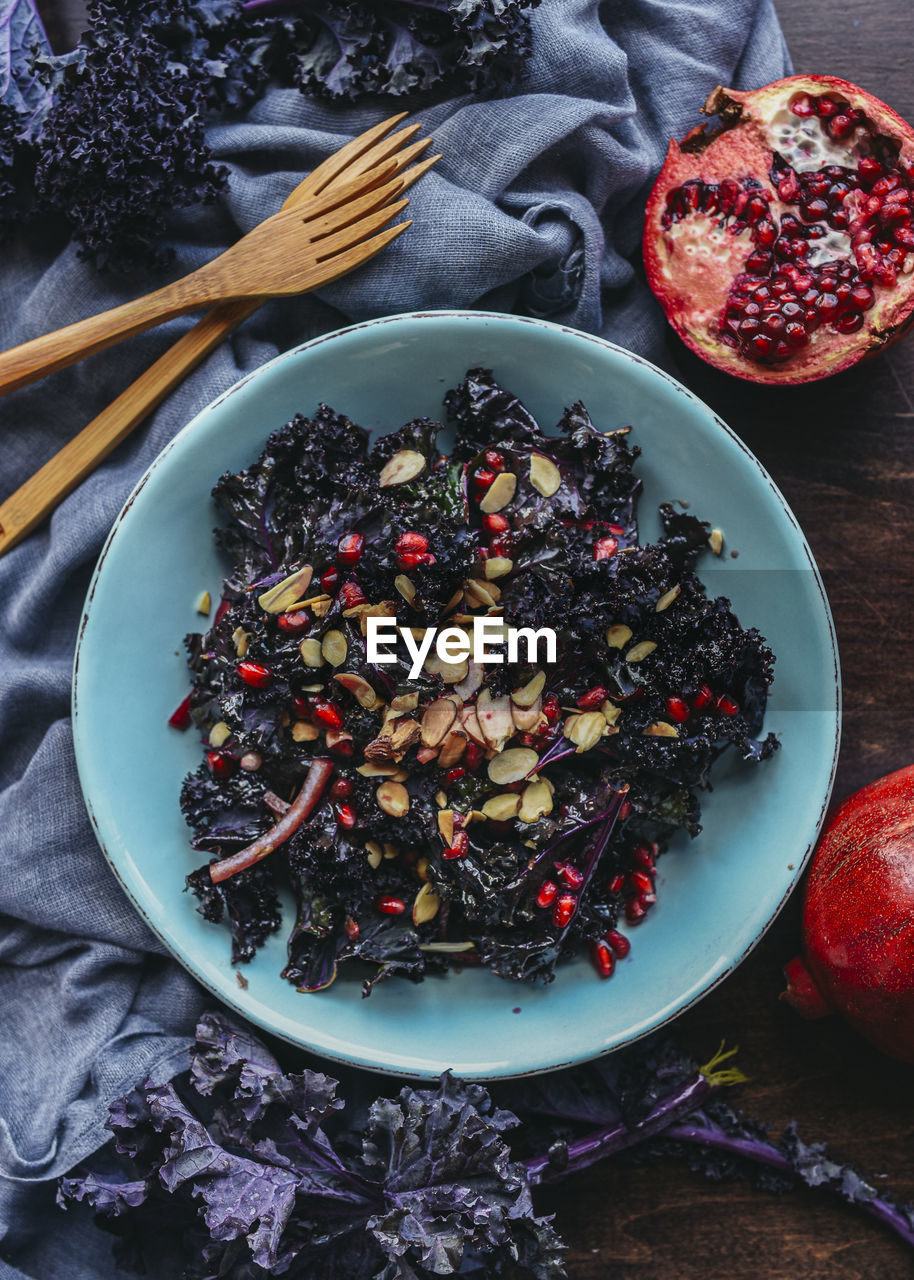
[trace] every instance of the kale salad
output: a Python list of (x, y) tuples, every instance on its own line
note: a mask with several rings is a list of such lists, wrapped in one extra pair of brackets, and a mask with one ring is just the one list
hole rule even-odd
[[(775, 659), (757, 630), (742, 628), (726, 598), (710, 599), (694, 569), (701, 554), (721, 554), (721, 532), (667, 503), (660, 507), (663, 535), (655, 544), (640, 544), (635, 510), (640, 489), (629, 427), (601, 432), (580, 402), (565, 411), (554, 435), (545, 434), (521, 402), (483, 369), (473, 369), (444, 400), (452, 450), (442, 453), (443, 424), (421, 417), (378, 439), (324, 404), (275, 431), (252, 466), (219, 479), (213, 494), (227, 521), (215, 536), (232, 563), (210, 631), (186, 637), (193, 688), (170, 722), (201, 732), (204, 758), (183, 784), (181, 806), (204, 864), (186, 879), (206, 919), (230, 927), (232, 962), (246, 962), (282, 923), (279, 890), (288, 887), (297, 903), (283, 976), (304, 992), (327, 988), (345, 961), (367, 961), (366, 995), (380, 979), (482, 964), (503, 978), (552, 980), (557, 962), (585, 950), (604, 979), (630, 948), (630, 933), (656, 905), (656, 862), (677, 830), (699, 834), (699, 801), (714, 760), (730, 747), (752, 764), (769, 757), (778, 741), (760, 734)], [(419, 640), (432, 627), (472, 633), (479, 619), (488, 620), (488, 661), (448, 660), (433, 646), (419, 669), (401, 635), (389, 662), (370, 660), (369, 635), (379, 619)], [(553, 631), (555, 652), (510, 644), (510, 631)]]

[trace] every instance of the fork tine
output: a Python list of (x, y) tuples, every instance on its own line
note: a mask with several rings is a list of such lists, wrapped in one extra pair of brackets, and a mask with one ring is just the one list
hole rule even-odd
[(381, 140), (349, 166), (349, 171), (353, 173), (364, 171), (376, 164), (392, 158), (398, 159), (406, 145), (422, 128), (421, 123), (416, 122)]
[(387, 222), (408, 205), (409, 200), (405, 198), (384, 206), (345, 226), (331, 235), (324, 236), (321, 240), (311, 246), (315, 262), (322, 263), (337, 254), (356, 246), (372, 233), (380, 229)]
[(332, 282), (374, 257), (412, 225), (412, 220), (408, 219), (389, 228), (341, 253), (338, 257), (327, 260), (322, 264), (327, 270), (328, 274), (322, 277), (321, 285)]
[(308, 184), (304, 195), (316, 195), (322, 192), (355, 162), (360, 162), (366, 154), (409, 114), (401, 111), (365, 131), (326, 158), (298, 187)]
[(407, 169), (406, 172), (399, 176), (400, 190), (405, 190), (416, 182), (426, 172), (436, 164), (438, 160), (442, 158), (442, 153), (437, 153), (414, 165)]
[(373, 188), (357, 199), (345, 202), (336, 208), (319, 216), (314, 216), (309, 209), (302, 221), (302, 225), (309, 241), (315, 244), (331, 233), (352, 224), (400, 194), (404, 188), (404, 177), (397, 176), (383, 186)]
[(310, 199), (307, 203), (306, 218), (310, 221), (337, 208), (351, 204), (362, 196), (373, 192), (396, 177), (397, 167), (393, 161), (386, 161), (384, 164), (342, 180), (325, 189), (323, 193)]

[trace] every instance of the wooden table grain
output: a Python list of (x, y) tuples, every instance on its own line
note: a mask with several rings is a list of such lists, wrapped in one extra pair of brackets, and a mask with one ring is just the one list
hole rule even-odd
[[(838, 633), (846, 705), (836, 798), (914, 759), (914, 664), (911, 660), (914, 559), (914, 337), (883, 356), (827, 383), (792, 389), (760, 389), (714, 372), (679, 345), (674, 351), (679, 377), (728, 421), (770, 470), (800, 521), (826, 579)], [(640, 1167), (598, 1166), (539, 1196), (538, 1207), (557, 1214), (557, 1226), (570, 1245), (568, 1275), (578, 1280), (899, 1280), (914, 1275), (914, 1256), (883, 1228), (824, 1193), (804, 1190), (779, 1196), (739, 1183), (712, 1184), (673, 1160)], [(852, 1162), (898, 1199), (914, 1201), (914, 1070), (880, 1057), (835, 1019), (805, 1024), (780, 1001), (782, 966), (798, 949), (800, 900), (796, 894), (759, 947), (730, 979), (681, 1020), (686, 1045), (704, 1061), (723, 1037), (740, 1047), (739, 1062), (750, 1077), (739, 1102), (778, 1131), (789, 1119), (798, 1119), (803, 1136), (827, 1140), (836, 1157)], [(836, 74), (874, 90), (908, 119), (914, 119), (910, 0), (775, 0), (797, 70)], [(41, 6), (58, 46), (80, 29), (83, 0), (49, 0)]]

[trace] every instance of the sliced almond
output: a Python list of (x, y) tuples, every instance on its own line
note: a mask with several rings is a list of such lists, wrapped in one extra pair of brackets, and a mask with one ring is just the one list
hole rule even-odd
[(479, 505), (480, 511), (486, 514), (498, 512), (511, 502), (515, 494), (517, 485), (517, 477), (513, 473), (506, 471), (498, 474), (492, 484), (488, 489)]
[(324, 689), (324, 685), (322, 682), (318, 682), (302, 686), (302, 692), (307, 693), (313, 693), (322, 692)]
[(366, 843), (365, 848), (369, 864), (373, 869), (377, 869), (380, 865), (383, 859), (383, 851), (381, 846), (377, 841), (371, 840)]
[(444, 683), (455, 684), (465, 679), (468, 673), (468, 659), (464, 659), (458, 662), (450, 662), (442, 658), (433, 650), (425, 660), (424, 668), (430, 675), (440, 675)]
[(476, 715), (481, 732), (487, 745), (496, 752), (502, 751), (505, 743), (516, 731), (511, 711), (511, 701), (507, 694), (493, 699), (490, 691), (484, 688), (478, 696), (476, 704)]
[(519, 707), (531, 707), (540, 696), (544, 687), (546, 677), (544, 672), (538, 671), (526, 685), (513, 691), (510, 696), (512, 701)]
[(535, 769), (539, 761), (538, 753), (530, 748), (520, 747), (501, 751), (490, 760), (488, 766), (488, 776), (493, 783), (500, 786), (505, 786), (523, 779)]
[(404, 574), (400, 574), (395, 579), (394, 584), (397, 590), (406, 601), (411, 604), (415, 601), (416, 591), (415, 586), (409, 578)]
[(417, 760), (420, 764), (428, 764), (438, 756), (439, 748), (437, 747), (420, 746), (417, 750), (416, 756)]
[(437, 915), (440, 905), (440, 897), (430, 884), (425, 883), (418, 891), (414, 900), (412, 912), (412, 919), (415, 927), (428, 922)]
[(445, 617), (459, 607), (463, 600), (464, 594), (463, 588), (456, 591), (442, 611)]
[(312, 668), (318, 668), (324, 664), (324, 657), (321, 642), (314, 638), (308, 638), (301, 641), (299, 645), (299, 653), (302, 660), (306, 665)]
[(542, 699), (538, 697), (531, 706), (527, 707), (512, 703), (512, 715), (516, 728), (521, 732), (534, 732), (539, 726), (542, 713)]
[(471, 697), (481, 687), (484, 677), (484, 671), (483, 666), (469, 659), (467, 673), (465, 677), (454, 685), (454, 692), (463, 701)]
[(372, 617), (386, 618), (396, 616), (396, 604), (392, 601), (382, 601), (376, 605), (367, 604), (355, 607), (355, 610), (345, 610), (343, 616), (347, 618), (354, 615), (358, 616), (361, 633), (363, 637), (367, 635), (368, 625), (368, 619)]
[(539, 453), (532, 453), (530, 461), (530, 471), (529, 476), (531, 485), (543, 496), (550, 497), (557, 491), (561, 484), (561, 475), (558, 469), (550, 459)]
[(368, 682), (362, 677), (354, 673), (336, 673), (333, 678), (343, 687), (353, 694), (356, 699), (363, 708), (370, 711), (375, 710), (382, 705), (382, 701)]
[(681, 586), (676, 584), (661, 596), (655, 605), (655, 612), (661, 612), (669, 608), (681, 593)]
[(657, 647), (657, 643), (650, 641), (642, 641), (632, 647), (625, 656), (625, 662), (630, 663), (639, 662), (651, 654)]
[(510, 792), (505, 792), (490, 798), (482, 805), (482, 813), (485, 818), (497, 821), (504, 821), (516, 816), (520, 806), (520, 795)]
[(249, 644), (250, 636), (243, 628), (239, 627), (232, 632), (232, 639), (236, 654), (239, 658), (244, 657), (247, 652)]
[(226, 722), (220, 721), (212, 726), (208, 736), (209, 745), (217, 749), (221, 747), (227, 742), (231, 735), (231, 730)]
[(336, 667), (341, 665), (345, 662), (348, 651), (348, 643), (345, 634), (338, 630), (329, 630), (323, 637), (321, 648), (324, 659), (332, 666)]
[(272, 614), (279, 614), (284, 612), (299, 599), (310, 583), (313, 573), (312, 565), (305, 565), (257, 597), (258, 603), (265, 612)]
[(467, 743), (467, 736), (460, 730), (453, 730), (446, 736), (438, 757), (440, 767), (448, 769), (457, 764), (464, 754)]
[(419, 696), (419, 692), (410, 692), (403, 694), (399, 694), (392, 699), (390, 706), (391, 710), (397, 712), (406, 712), (415, 710), (418, 706)]
[(623, 624), (617, 624), (610, 627), (606, 633), (606, 642), (609, 647), (619, 649), (623, 648), (626, 643), (631, 639), (633, 633), (631, 629)]
[(405, 816), (409, 809), (409, 795), (406, 789), (401, 783), (386, 781), (378, 787), (375, 794), (379, 807), (390, 816), (397, 818)]
[(422, 473), (426, 466), (425, 456), (414, 450), (403, 449), (394, 453), (381, 470), (379, 478), (379, 487), (387, 487), (407, 483)]
[(710, 549), (714, 554), (719, 556), (721, 554), (723, 545), (723, 532), (718, 528), (713, 528), (708, 538), (708, 544)]
[(308, 604), (316, 618), (324, 617), (330, 610), (333, 604), (332, 598), (328, 595), (322, 595), (312, 599)]
[(424, 883), (429, 883), (428, 870), (429, 862), (428, 858), (423, 857), (418, 860), (415, 869), (417, 877)]
[(453, 725), (458, 713), (458, 707), (455, 701), (449, 698), (438, 698), (426, 708), (421, 721), (421, 735), (423, 744), (427, 747), (436, 747), (441, 744)]
[(344, 729), (332, 728), (327, 728), (325, 732), (325, 738), (328, 749), (332, 749), (344, 742), (352, 743), (352, 735)]
[(490, 580), (505, 576), (513, 570), (514, 564), (512, 559), (505, 557), (489, 557), (485, 562), (485, 566), (484, 570), (486, 579)]
[(453, 845), (454, 833), (454, 811), (448, 808), (441, 808), (437, 815), (437, 823), (440, 836), (448, 848)]
[(439, 809), (444, 809), (448, 807), (448, 801), (447, 796), (444, 790), (438, 790), (435, 795), (435, 801)]
[(400, 756), (421, 739), (421, 727), (419, 723), (411, 718), (407, 717), (399, 719), (392, 728), (390, 735), (391, 747), (396, 757)]
[(662, 721), (658, 721), (646, 727), (643, 731), (644, 736), (650, 736), (672, 738), (679, 738), (678, 729), (673, 724)]
[(564, 736), (575, 744), (577, 753), (587, 751), (596, 745), (604, 735), (607, 728), (606, 721), (601, 711), (594, 711), (571, 716), (566, 721), (564, 727)]
[(602, 705), (601, 710), (608, 725), (615, 725), (621, 713), (621, 708), (617, 706), (608, 699)]
[(208, 617), (211, 607), (211, 596), (209, 591), (204, 591), (199, 598), (196, 608), (198, 613)]
[(356, 771), (362, 776), (367, 777), (395, 777), (399, 771), (399, 767), (393, 762), (383, 762), (370, 760), (357, 767)]
[(410, 773), (400, 765), (391, 776), (391, 781), (402, 782), (407, 782)]
[(319, 729), (314, 725), (306, 721), (300, 720), (293, 723), (291, 730), (292, 739), (296, 742), (300, 742), (315, 741), (319, 736)]
[(461, 723), (469, 737), (477, 746), (487, 747), (488, 743), (483, 735), (479, 722), (475, 705), (465, 707), (461, 715)]
[(399, 848), (394, 844), (390, 842), (384, 842), (383, 848), (385, 860), (393, 860), (397, 858), (399, 854)]
[(530, 783), (521, 794), (521, 801), (518, 813), (518, 818), (527, 823), (537, 822), (541, 817), (550, 813), (553, 807), (552, 792), (544, 780), (537, 780)]
[(501, 597), (500, 590), (494, 582), (487, 582), (474, 578), (468, 580), (465, 585), (465, 589), (468, 601), (473, 607), (493, 607), (497, 605)]

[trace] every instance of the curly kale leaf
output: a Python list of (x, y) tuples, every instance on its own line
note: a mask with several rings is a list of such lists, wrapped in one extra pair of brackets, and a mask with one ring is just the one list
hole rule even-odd
[(199, 1231), (187, 1238), (189, 1276), (229, 1276), (238, 1280), (282, 1274), (315, 1280), (352, 1276), (413, 1280), (454, 1273), (500, 1276), (513, 1268), (543, 1280), (561, 1280), (561, 1244), (547, 1220), (534, 1217), (525, 1169), (512, 1160), (504, 1136), (517, 1122), (512, 1113), (496, 1108), (485, 1088), (443, 1076), (437, 1089), (404, 1088), (397, 1098), (373, 1100), (364, 1120), (358, 1108), (349, 1114), (358, 1127), (350, 1133), (343, 1125), (335, 1081), (313, 1071), (285, 1075), (265, 1047), (214, 1012), (200, 1020), (188, 1087), (146, 1083), (112, 1105), (108, 1123), (124, 1163), (120, 1172), (75, 1171), (60, 1184), (61, 1204), (86, 1200), (102, 1218), (134, 1219), (139, 1227), (163, 1196), (173, 1203), (174, 1221), (185, 1223), (188, 1205), (198, 1207)]

